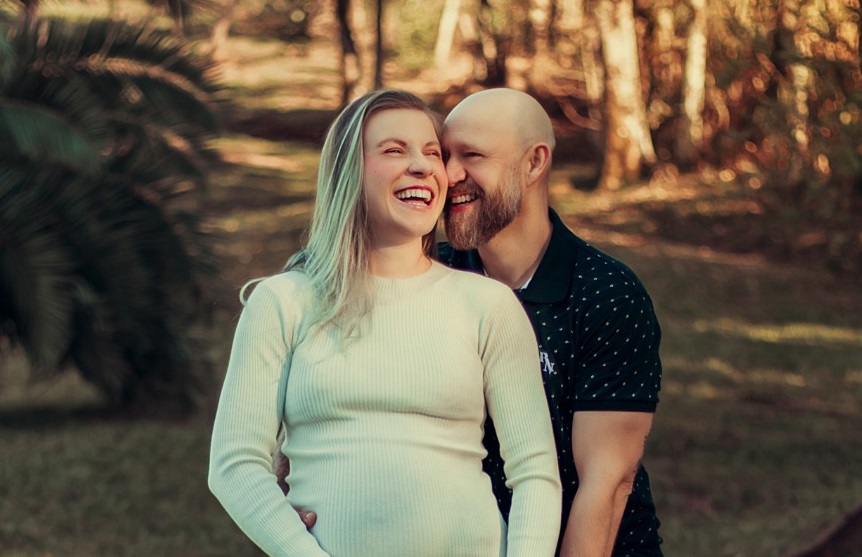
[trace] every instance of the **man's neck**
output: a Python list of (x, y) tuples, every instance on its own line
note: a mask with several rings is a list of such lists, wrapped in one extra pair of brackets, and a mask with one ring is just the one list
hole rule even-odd
[(522, 214), (487, 243), (478, 249), (485, 272), (488, 276), (505, 284), (512, 288), (519, 288), (533, 276), (545, 252), (551, 237), (552, 225), (545, 208), (544, 216)]

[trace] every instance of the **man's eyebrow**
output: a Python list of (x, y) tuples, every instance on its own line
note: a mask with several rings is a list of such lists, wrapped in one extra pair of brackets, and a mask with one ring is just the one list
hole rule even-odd
[(463, 151), (480, 151), (480, 149), (473, 144), (468, 142), (456, 142), (454, 146), (450, 144), (450, 150), (457, 149)]

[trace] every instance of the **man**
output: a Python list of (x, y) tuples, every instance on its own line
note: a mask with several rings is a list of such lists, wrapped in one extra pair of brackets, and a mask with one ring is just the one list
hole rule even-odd
[[(451, 266), (485, 274), (514, 288), (531, 321), (538, 341), (545, 388), (555, 434), (563, 489), (562, 528), (559, 554), (563, 557), (661, 557), (659, 527), (645, 469), (640, 462), (658, 400), (661, 372), (659, 353), (660, 329), (648, 294), (629, 268), (574, 236), (547, 205), (554, 136), (550, 120), (538, 102), (527, 94), (512, 89), (492, 89), (473, 94), (457, 105), (445, 120), (443, 134), (450, 188), (444, 216), (448, 244), (441, 245), (440, 259)], [(486, 424), (485, 445), (489, 452), (485, 465), (505, 517), (511, 501), (492, 423)], [(311, 512), (299, 512), (308, 526), (317, 518)]]
[[(658, 526), (646, 472), (640, 462), (656, 408), (661, 375), (659, 353), (660, 331), (649, 296), (631, 269), (582, 241), (568, 230), (547, 203), (554, 137), (549, 118), (537, 101), (525, 93), (509, 89), (492, 89), (473, 94), (456, 106), (445, 120), (443, 137), (450, 185), (449, 200), (444, 215), (449, 245), (442, 245), (440, 259), (451, 266), (487, 274), (515, 289), (533, 325), (538, 340), (547, 397), (555, 431), (564, 496), (560, 555), (567, 557), (661, 556)], [(492, 427), (488, 427), (486, 467), (505, 515), (509, 501)]]

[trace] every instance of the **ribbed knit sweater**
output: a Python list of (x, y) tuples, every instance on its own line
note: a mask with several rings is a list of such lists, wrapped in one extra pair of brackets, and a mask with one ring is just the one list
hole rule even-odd
[[(343, 342), (336, 328), (309, 325), (314, 301), (306, 276), (296, 270), (268, 278), (256, 286), (240, 317), (214, 424), (209, 474), (209, 486), (241, 530), (271, 556), (397, 557), (537, 557), (554, 555), (560, 524), (560, 488), (553, 436), (540, 375), (538, 353), (530, 323), (512, 292), (502, 284), (474, 274), (451, 270), (436, 262), (424, 274), (404, 279), (373, 278), (375, 302), (358, 338)], [(481, 462), (486, 453), (481, 443), (486, 409), (497, 425), (508, 482), (514, 493), (507, 534)], [(291, 462), (288, 497), (283, 495), (270, 468), (277, 430), (283, 421), (288, 435), (282, 449)], [(291, 506), (316, 511), (317, 524), (308, 532)]]

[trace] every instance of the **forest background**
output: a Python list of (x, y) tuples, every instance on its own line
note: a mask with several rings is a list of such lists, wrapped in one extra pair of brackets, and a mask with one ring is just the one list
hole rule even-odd
[(559, 138), (550, 200), (575, 232), (631, 265), (652, 293), (664, 331), (662, 399), (646, 452), (667, 556), (862, 556), (862, 289), (862, 86), (859, 0), (653, 0), (323, 0), (0, 0), (0, 557), (183, 556), (259, 555), (206, 490), (205, 472), (212, 415), (239, 307), (236, 291), (247, 279), (276, 272), (299, 245), (313, 205), (315, 166), (323, 132), (345, 100), (377, 86), (412, 89), (444, 113), (471, 91), (505, 85), (533, 93), (551, 114)]

